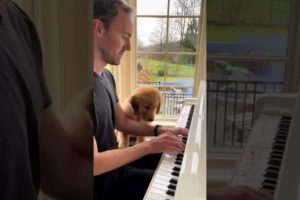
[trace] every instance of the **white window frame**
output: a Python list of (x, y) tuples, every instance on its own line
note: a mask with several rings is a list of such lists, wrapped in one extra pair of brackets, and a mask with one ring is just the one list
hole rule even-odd
[[(136, 69), (136, 59), (137, 49), (136, 45), (137, 37), (136, 27), (137, 21), (137, 17), (135, 17), (134, 26), (134, 31), (133, 35), (131, 39), (132, 47), (131, 51), (126, 53), (122, 58), (121, 63), (119, 67), (113, 67), (112, 72), (116, 80), (117, 86), (117, 90), (119, 97), (120, 101), (122, 101), (132, 93), (134, 89), (140, 86), (137, 82)], [(193, 91), (193, 96), (197, 96), (197, 93), (199, 86), (201, 80), (206, 80), (206, 8), (206, 0), (201, 0), (201, 5), (199, 21), (199, 35), (196, 53), (187, 53), (190, 55), (196, 55), (195, 71)], [(157, 120), (161, 120), (168, 124), (171, 123), (173, 126), (178, 116), (166, 117), (168, 116), (157, 117)], [(129, 0), (124, 1), (136, 11), (136, 0)], [(174, 54), (187, 54), (182, 52), (167, 52)], [(162, 17), (160, 16), (154, 16), (157, 17)]]

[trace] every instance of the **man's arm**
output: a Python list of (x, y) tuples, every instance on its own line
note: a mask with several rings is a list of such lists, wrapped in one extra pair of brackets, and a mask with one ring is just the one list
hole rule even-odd
[(160, 153), (165, 151), (172, 152), (182, 152), (184, 149), (184, 144), (179, 141), (178, 137), (171, 133), (165, 133), (149, 141), (138, 144), (130, 147), (119, 149), (110, 150), (102, 152), (98, 152), (98, 147), (96, 142), (94, 138), (94, 175), (99, 175), (125, 165), (142, 157), (149, 154)]
[[(120, 103), (116, 103), (116, 126), (118, 130), (123, 132), (127, 134), (128, 133), (138, 136), (153, 136), (154, 134), (154, 127), (138, 122), (127, 117), (122, 107), (121, 107)], [(175, 135), (186, 135), (188, 134), (188, 130), (184, 128), (166, 127), (160, 127), (158, 130), (158, 135), (162, 134), (166, 132), (169, 132)]]
[[(43, 111), (41, 122), (40, 147), (41, 177), (41, 182), (42, 190), (48, 195), (63, 199), (92, 199), (93, 183), (93, 179), (92, 172), (93, 164), (92, 156), (88, 157), (83, 157), (75, 151), (71, 144), (69, 136), (52, 109), (51, 107)], [(91, 148), (92, 146), (92, 133), (91, 135)]]

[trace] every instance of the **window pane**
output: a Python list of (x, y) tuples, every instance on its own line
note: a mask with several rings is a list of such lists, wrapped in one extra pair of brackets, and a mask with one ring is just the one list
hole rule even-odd
[(138, 0), (137, 3), (137, 15), (167, 15), (167, 0)]
[(137, 36), (138, 40), (137, 41), (137, 45), (138, 51), (156, 51), (161, 52), (165, 51), (166, 37), (166, 32), (167, 20), (162, 18), (138, 18), (137, 21)]
[(287, 51), (287, 28), (281, 27), (268, 27), (250, 26), (246, 27), (242, 25), (241, 26), (231, 25), (212, 25), (208, 25), (208, 43), (207, 50), (208, 54), (229, 55), (236, 55), (259, 56), (285, 56)]
[(193, 81), (195, 70), (195, 68), (196, 56), (192, 55), (178, 55), (172, 54), (174, 55), (168, 55), (168, 59), (166, 67), (166, 72), (165, 76), (166, 76), (167, 85), (172, 84), (170, 85), (183, 86), (187, 86), (192, 87), (193, 85)]
[(197, 18), (172, 18), (171, 20), (170, 18), (169, 43), (169, 51), (176, 52), (196, 52), (199, 34), (199, 19)]
[(250, 1), (246, 0), (232, 1), (234, 0), (223, 1), (225, 0), (211, 0), (207, 2), (208, 13), (207, 11), (209, 21), (217, 21), (225, 23), (233, 23), (231, 22), (240, 23), (265, 24), (286, 24), (289, 18), (290, 0), (255, 0)]
[(246, 0), (232, 1), (209, 0), (207, 5), (208, 21), (207, 33), (208, 41), (208, 54), (238, 55), (257, 56), (286, 56), (287, 46), (287, 39), (288, 21), (290, 1), (278, 1), (274, 0), (270, 1), (255, 0), (251, 1)]
[(170, 0), (170, 15), (183, 16), (199, 16), (200, 14), (200, 0)]
[(165, 79), (164, 78), (164, 70), (166, 65), (165, 60), (165, 55), (163, 54), (154, 54), (145, 53), (141, 54), (137, 54), (137, 67), (136, 65), (138, 83), (141, 84), (160, 85), (160, 81)]
[(278, 62), (270, 60), (252, 60), (250, 59), (246, 61), (224, 60), (212, 59), (208, 59), (207, 70), (208, 68), (207, 75), (208, 80), (241, 81), (252, 81), (275, 82), (284, 82), (284, 74), (285, 62)]

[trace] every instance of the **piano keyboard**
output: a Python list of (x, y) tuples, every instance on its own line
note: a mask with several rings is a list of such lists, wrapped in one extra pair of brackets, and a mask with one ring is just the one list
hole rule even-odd
[(278, 175), (280, 172), (280, 166), (284, 151), (285, 145), (287, 138), (289, 127), (291, 120), (291, 116), (279, 116), (275, 115), (263, 114), (256, 122), (253, 127), (252, 131), (252, 135), (250, 140), (245, 150), (245, 153), (242, 159), (231, 183), (231, 185), (247, 185), (254, 188), (265, 190), (269, 192), (274, 193), (276, 186)]
[(291, 117), (283, 116), (282, 116), (279, 122), (272, 146), (271, 151), (268, 158), (267, 167), (265, 171), (261, 189), (264, 190), (274, 193), (275, 192), (279, 174), (280, 172), (280, 168), (283, 157), (284, 151), (286, 144), (290, 125), (291, 119)]
[[(193, 101), (188, 102), (184, 105), (176, 125), (178, 127), (184, 127), (189, 129), (189, 135), (181, 137), (181, 139), (186, 145), (185, 152), (176, 154), (164, 152), (163, 154), (146, 193), (143, 200), (162, 200), (185, 199), (193, 200), (194, 199), (204, 199), (206, 195), (206, 176), (202, 176), (206, 173), (206, 157), (205, 146), (206, 138), (201, 135), (205, 134), (206, 122), (203, 114), (205, 102), (205, 94), (206, 88), (204, 89), (206, 83), (203, 83), (198, 94), (197, 102)], [(202, 163), (199, 164), (201, 159)]]
[[(176, 186), (177, 188), (178, 179), (183, 159), (183, 153), (175, 154), (167, 153), (163, 153), (159, 166), (161, 166), (157, 170), (155, 175), (152, 181), (149, 195), (147, 199), (172, 199), (175, 194)], [(192, 117), (195, 105), (185, 105), (182, 110), (180, 117), (176, 126), (179, 127), (190, 128), (191, 122)], [(186, 144), (187, 138), (186, 136), (181, 138), (182, 142)]]

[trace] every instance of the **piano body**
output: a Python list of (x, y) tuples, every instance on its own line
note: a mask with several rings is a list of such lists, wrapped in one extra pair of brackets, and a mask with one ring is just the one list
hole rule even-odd
[(229, 185), (233, 186), (242, 185), (246, 185), (258, 189), (264, 190), (273, 193), (275, 200), (300, 200), (300, 156), (296, 154), (300, 144), (300, 92), (297, 94), (280, 94), (266, 95), (258, 100), (254, 115), (255, 119), (249, 138), (242, 157), (236, 168), (232, 179)]
[(179, 154), (169, 153), (163, 153), (160, 161), (143, 200), (164, 200), (168, 199), (181, 200), (197, 200), (206, 199), (206, 81), (201, 81), (198, 93), (197, 99), (186, 99), (176, 125), (178, 127), (184, 127), (189, 128), (189, 134), (187, 138), (183, 136), (182, 140), (187, 144), (184, 152)]

